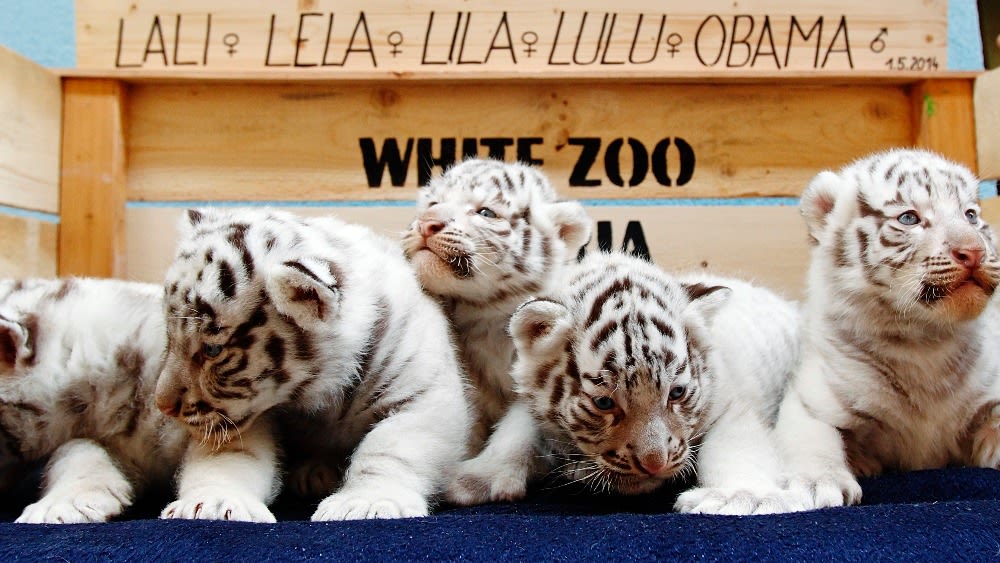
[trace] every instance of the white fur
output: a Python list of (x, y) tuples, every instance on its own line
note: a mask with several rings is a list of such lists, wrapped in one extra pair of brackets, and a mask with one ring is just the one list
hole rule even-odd
[[(876, 475), (886, 470), (915, 470), (958, 464), (997, 467), (997, 403), (1000, 399), (1000, 360), (994, 344), (1000, 340), (1000, 320), (994, 303), (987, 303), (988, 293), (966, 288), (929, 305), (920, 299), (922, 285), (935, 276), (956, 280), (962, 273), (950, 256), (953, 249), (978, 247), (984, 254), (979, 276), (996, 281), (998, 270), (992, 232), (979, 219), (971, 223), (967, 213), (979, 211), (977, 182), (970, 172), (929, 152), (897, 150), (870, 156), (835, 172), (820, 172), (803, 194), (802, 208), (814, 245), (808, 279), (808, 300), (804, 309), (802, 362), (781, 408), (777, 431), (788, 466), (789, 488), (807, 496), (810, 509), (859, 503), (862, 493), (856, 475)], [(886, 236), (899, 238), (900, 251), (877, 241)], [(902, 222), (907, 211), (917, 214), (919, 222), (908, 226)], [(859, 201), (874, 209), (866, 218)], [(914, 259), (902, 260), (911, 251)]]
[[(258, 310), (268, 318), (266, 325), (250, 330), (256, 339), (247, 353), (251, 359), (241, 375), (260, 384), (250, 399), (228, 399), (211, 393), (211, 362), (204, 363), (204, 375), (191, 371), (189, 359), (207, 343), (231, 346), (225, 329), (220, 337), (187, 326), (178, 318), (158, 393), (163, 404), (193, 405), (201, 399), (216, 410), (206, 415), (181, 415), (197, 433), (206, 418), (227, 412), (230, 419), (247, 421), (221, 438), (221, 448), (191, 447), (181, 474), (181, 499), (165, 511), (163, 517), (274, 520), (266, 507), (279, 488), (278, 448), (285, 449), (291, 484), (301, 492), (327, 494), (312, 517), (316, 520), (426, 516), (457, 461), (464, 455), (469, 419), (462, 376), (446, 319), (437, 304), (424, 294), (398, 246), (363, 227), (329, 217), (303, 218), (268, 210), (202, 211), (191, 215), (166, 284), (180, 283), (167, 304), (181, 311), (189, 287), (211, 307), (218, 325), (238, 326)], [(282, 358), (285, 383), (267, 374), (274, 359), (263, 347), (276, 336), (284, 343)], [(303, 329), (312, 343), (313, 357), (295, 357), (296, 326)], [(230, 224), (246, 225), (243, 238), (247, 252), (225, 239)], [(222, 295), (217, 279), (226, 266), (235, 280), (233, 296)], [(206, 266), (202, 258), (209, 249), (216, 261)], [(348, 466), (342, 482), (337, 468)]]
[[(561, 289), (553, 300), (542, 299), (526, 303), (511, 319), (510, 330), (519, 354), (512, 372), (521, 396), (497, 426), (484, 450), (475, 458), (464, 463), (462, 475), (452, 484), (451, 496), (469, 503), (523, 498), (528, 483), (553, 468), (548, 453), (563, 450), (574, 460), (581, 455), (571, 446), (572, 434), (546, 415), (551, 391), (539, 392), (530, 381), (539, 367), (564, 354), (568, 340), (576, 351), (580, 370), (591, 369), (586, 350), (589, 326), (578, 325), (592, 307), (588, 301), (574, 302), (569, 291), (605, 276), (620, 276), (619, 272), (631, 272), (644, 283), (662, 286), (661, 299), (672, 303), (672, 309), (649, 314), (673, 316), (694, 337), (710, 346), (702, 390), (705, 406), (698, 420), (693, 422), (698, 486), (681, 494), (676, 507), (679, 511), (728, 514), (758, 514), (801, 509), (802, 497), (780, 489), (781, 461), (770, 430), (780, 397), (797, 359), (797, 312), (793, 304), (764, 289), (740, 280), (700, 275), (684, 276), (683, 284), (727, 287), (731, 291), (717, 290), (685, 303), (681, 284), (647, 263), (626, 256), (589, 256), (582, 264), (568, 269)], [(633, 432), (644, 441), (655, 435), (653, 450), (670, 448), (669, 443), (675, 443), (674, 423), (660, 418), (660, 408), (640, 396), (619, 398), (634, 410), (623, 423), (639, 428)], [(658, 335), (648, 331), (650, 346), (670, 345), (675, 350), (684, 350), (685, 341), (657, 344)], [(677, 474), (669, 473), (634, 487), (637, 493)], [(577, 478), (586, 483), (591, 477), (585, 472)], [(670, 387), (668, 377), (664, 377), (664, 394)], [(603, 324), (600, 317), (591, 327)]]
[[(40, 500), (26, 507), (17, 522), (36, 523), (102, 522), (120, 514), (146, 487), (168, 485), (187, 443), (187, 433), (158, 412), (153, 401), (154, 382), (160, 370), (165, 341), (161, 300), (162, 289), (155, 285), (82, 278), (0, 282), (0, 327), (16, 358), (12, 364), (0, 360), (0, 467), (48, 459)], [(4, 433), (15, 438), (21, 451), (5, 451)]]
[[(520, 163), (470, 159), (451, 168), (419, 191), (418, 214), (403, 237), (403, 247), (425, 289), (443, 302), (456, 334), (461, 354), (473, 388), (471, 392), (477, 420), (470, 441), (470, 452), (478, 452), (515, 397), (509, 371), (515, 352), (506, 327), (516, 306), (533, 294), (549, 292), (565, 264), (572, 261), (589, 238), (592, 222), (578, 202), (560, 201), (547, 178), (538, 170)], [(459, 481), (472, 479), (481, 470), (475, 462), (462, 462), (447, 493), (448, 500), (466, 505), (478, 502)], [(454, 264), (468, 264), (466, 276), (456, 272)]]

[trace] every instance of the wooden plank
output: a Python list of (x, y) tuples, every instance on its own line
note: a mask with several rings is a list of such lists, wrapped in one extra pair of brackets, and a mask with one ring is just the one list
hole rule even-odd
[(425, 0), (419, 3), (384, 0), (220, 0), (207, 5), (199, 0), (76, 0), (78, 67), (107, 69), (176, 70), (183, 73), (214, 72), (223, 69), (336, 76), (385, 77), (422, 75), (457, 76), (487, 72), (514, 72), (527, 75), (591, 76), (632, 71), (648, 76), (681, 71), (696, 71), (709, 74), (748, 74), (788, 70), (823, 72), (874, 70), (886, 73), (945, 69), (947, 58), (947, 0), (819, 1), (763, 0), (747, 3), (724, 0), (681, 1), (621, 0), (610, 7), (604, 0)]
[(63, 157), (61, 192), (61, 224), (59, 242), (59, 274), (104, 277), (119, 277), (124, 271), (124, 233), (126, 145), (124, 136), (125, 86), (113, 80), (67, 79), (64, 84), (64, 123), (62, 149)]
[(996, 197), (984, 200), (981, 203), (983, 218), (993, 226), (994, 230), (1000, 232), (1000, 197)]
[(1000, 68), (982, 74), (976, 79), (974, 96), (975, 112), (976, 137), (980, 175), (984, 178), (1000, 178)]
[(0, 277), (52, 277), (56, 275), (56, 251), (58, 223), (30, 217), (2, 214), (0, 218), (0, 239), (3, 243), (0, 247)]
[[(669, 270), (688, 271), (703, 269), (722, 274), (742, 276), (779, 291), (792, 298), (800, 298), (805, 278), (809, 249), (803, 224), (796, 206), (590, 206), (586, 209), (595, 221), (595, 234), (587, 250), (596, 251), (600, 242), (612, 248), (646, 248), (654, 262)], [(171, 260), (176, 242), (176, 225), (183, 211), (179, 208), (129, 208), (127, 215), (127, 278), (155, 282), (162, 280)], [(333, 214), (345, 220), (368, 225), (381, 234), (395, 239), (413, 218), (415, 208), (391, 206), (333, 208), (297, 207), (288, 210), (304, 215)], [(708, 226), (726, 226), (717, 229)]]
[[(541, 163), (555, 184), (569, 196), (580, 199), (796, 196), (818, 169), (837, 168), (867, 153), (913, 142), (907, 89), (903, 86), (656, 85), (641, 83), (540, 84), (523, 83), (416, 85), (225, 83), (164, 84), (142, 83), (130, 87), (129, 200), (413, 200), (419, 182), (471, 149), (481, 157), (491, 153)], [(400, 166), (379, 165), (394, 159)]]
[(58, 197), (61, 108), (61, 90), (59, 77), (0, 45), (0, 150), (0, 204), (50, 213), (58, 213)]
[(973, 80), (933, 80), (917, 84), (911, 91), (911, 104), (914, 122), (914, 145), (934, 150), (960, 163), (964, 164), (974, 171), (978, 171), (975, 133), (976, 129), (973, 100)]

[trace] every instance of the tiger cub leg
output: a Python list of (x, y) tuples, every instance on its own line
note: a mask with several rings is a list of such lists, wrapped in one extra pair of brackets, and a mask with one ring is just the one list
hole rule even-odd
[(848, 464), (843, 440), (837, 428), (812, 416), (804, 404), (799, 392), (792, 388), (783, 400), (775, 430), (777, 444), (785, 462), (787, 488), (806, 497), (809, 508), (833, 507), (860, 503), (862, 491)]
[(278, 473), (277, 450), (271, 426), (266, 419), (258, 419), (237, 438), (215, 449), (206, 444), (192, 442), (181, 464), (178, 481), (178, 500), (171, 503), (162, 511), (161, 518), (184, 519), (231, 520), (261, 522), (276, 522), (267, 505), (278, 492)]
[(969, 456), (969, 464), (974, 466), (1000, 469), (1000, 402), (992, 401), (981, 407), (972, 420), (969, 426), (971, 437)]
[(456, 390), (449, 388), (427, 391), (411, 400), (372, 427), (352, 454), (342, 487), (320, 503), (312, 517), (314, 521), (415, 517), (429, 515), (429, 500), (441, 492), (450, 471), (465, 453), (469, 422), (465, 408), (454, 407)]
[(18, 523), (78, 523), (103, 522), (119, 514), (132, 503), (133, 485), (117, 466), (107, 450), (95, 442), (87, 439), (74, 439), (62, 445), (56, 450), (46, 468), (42, 496), (40, 500), (26, 507), (18, 519)]
[(779, 485), (781, 459), (769, 431), (753, 412), (740, 412), (731, 410), (722, 416), (707, 432), (698, 453), (697, 466), (698, 486), (681, 493), (674, 508), (681, 512), (739, 515), (778, 513), (805, 510), (807, 506), (801, 494), (784, 490)]
[(526, 404), (516, 400), (496, 426), (485, 447), (476, 457), (460, 463), (456, 475), (448, 486), (446, 493), (447, 500), (459, 505), (473, 505), (487, 502), (519, 500), (525, 496), (528, 482), (539, 469), (539, 455), (536, 445), (540, 438), (538, 429)]

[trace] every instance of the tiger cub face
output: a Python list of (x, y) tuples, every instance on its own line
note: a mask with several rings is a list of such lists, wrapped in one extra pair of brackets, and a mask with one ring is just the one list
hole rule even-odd
[(182, 233), (174, 261), (166, 274), (165, 289), (166, 325), (168, 343), (165, 364), (155, 393), (158, 409), (184, 422), (192, 433), (206, 443), (220, 446), (235, 438), (261, 414), (276, 405), (295, 398), (303, 386), (317, 378), (315, 363), (320, 342), (315, 341), (310, 329), (332, 316), (337, 305), (337, 282), (328, 266), (301, 260), (288, 253), (289, 248), (307, 246), (299, 221), (290, 215), (260, 211), (191, 211), (181, 223)]
[(491, 160), (473, 159), (458, 164), (420, 190), (417, 205), (417, 216), (403, 236), (404, 253), (414, 266), (422, 285), (430, 292), (475, 303), (488, 303), (532, 294), (541, 290), (556, 268), (573, 258), (590, 237), (591, 222), (579, 202), (557, 201), (557, 195), (544, 175), (530, 166)]
[(707, 326), (715, 310), (728, 297), (729, 289), (716, 286), (683, 286), (647, 262), (630, 256), (601, 254), (588, 256), (572, 273), (568, 289), (559, 299), (542, 298), (526, 302), (513, 315), (509, 328), (519, 354), (512, 372), (522, 398), (527, 400), (567, 480), (585, 483), (595, 490), (631, 494), (651, 491), (666, 480), (693, 470), (693, 452), (704, 429), (712, 375), (707, 358), (709, 351)]
[(932, 322), (952, 322), (973, 319), (984, 309), (1000, 280), (1000, 269), (992, 229), (980, 216), (977, 180), (969, 170), (932, 153), (919, 150), (896, 150), (861, 159), (838, 172), (824, 171), (814, 178), (802, 195), (801, 206), (814, 248), (814, 258), (823, 264), (811, 283), (830, 285), (858, 303), (874, 303), (890, 309), (897, 316)]

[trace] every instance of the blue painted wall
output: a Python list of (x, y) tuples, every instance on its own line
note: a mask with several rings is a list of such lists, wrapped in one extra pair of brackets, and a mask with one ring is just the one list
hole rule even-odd
[[(75, 67), (74, 0), (0, 0), (0, 43), (46, 66), (55, 67)], [(982, 48), (976, 4), (976, 0), (949, 0), (949, 53), (948, 68), (954, 70), (983, 70)]]

